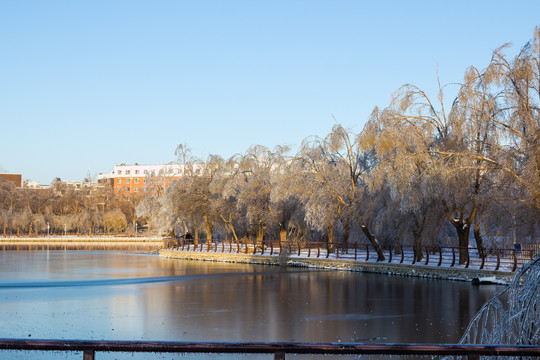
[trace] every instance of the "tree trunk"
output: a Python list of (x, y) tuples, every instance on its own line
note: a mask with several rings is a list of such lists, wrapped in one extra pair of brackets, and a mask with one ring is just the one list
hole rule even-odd
[(458, 236), (459, 258), (459, 264), (466, 264), (469, 254), (468, 253), (469, 242), (470, 226), (466, 221), (461, 220), (452, 222), (456, 230)]
[(286, 246), (287, 244), (287, 230), (281, 223), (280, 225), (280, 231), (279, 229), (280, 235), (280, 245), (282, 246)]
[(327, 242), (327, 248), (329, 252), (333, 252), (335, 247), (335, 245), (334, 240), (335, 242), (334, 235), (334, 223), (331, 223), (333, 224), (327, 226), (327, 235), (328, 233)]
[(346, 222), (343, 227), (343, 249), (347, 254), (348, 252), (349, 245), (350, 229), (351, 231), (350, 222)]
[(256, 237), (256, 245), (259, 246), (263, 246), (264, 236), (264, 225), (262, 221), (259, 221), (258, 223), (258, 227)]
[(413, 235), (414, 243), (414, 247), (416, 255), (416, 256), (415, 260), (419, 262), (423, 260), (422, 241), (422, 236), (424, 228), (425, 220), (425, 216), (422, 216), (421, 220), (419, 222), (418, 216), (414, 215), (414, 227), (412, 231)]
[(481, 234), (480, 228), (480, 224), (476, 221), (475, 221), (473, 230), (474, 234), (475, 241), (478, 249), (479, 255), (483, 259), (486, 255), (485, 248), (483, 242), (483, 238)]
[(194, 246), (196, 247), (198, 246), (199, 234), (198, 235), (199, 231), (198, 226), (195, 222), (194, 225), (194, 232), (193, 236)]
[(207, 245), (207, 249), (209, 252), (212, 246), (212, 239), (213, 227), (212, 223), (209, 219), (207, 215), (205, 214), (204, 218), (205, 220), (206, 233)]
[(236, 233), (233, 225), (232, 224), (232, 214), (229, 214), (229, 220), (226, 220), (223, 215), (220, 214), (221, 219), (222, 219), (227, 226), (231, 231), (235, 241), (237, 245), (239, 244), (239, 240)]
[(361, 228), (363, 232), (366, 236), (374, 248), (377, 253), (378, 257), (377, 261), (384, 261), (385, 257), (383, 252), (377, 239), (376, 238), (369, 230), (366, 225), (361, 225)]
[(422, 230), (420, 229), (416, 229), (412, 231), (413, 233), (415, 254), (415, 260), (418, 262), (423, 260), (422, 239)]
[(212, 238), (213, 228), (213, 224), (209, 221), (207, 219), (205, 226), (206, 224), (206, 238), (207, 240), (211, 240)]
[(230, 225), (229, 223), (229, 227), (231, 231), (235, 241), (236, 245), (238, 245), (239, 244), (239, 240), (234, 228), (231, 223)]
[[(469, 242), (469, 235), (471, 226), (473, 219), (475, 219), (477, 210), (476, 206), (472, 208), (471, 215), (467, 218), (463, 219), (463, 214), (459, 212), (455, 209), (451, 211), (447, 203), (443, 199), (443, 205), (446, 215), (448, 219), (455, 228), (458, 236), (459, 258), (459, 264), (465, 264), (467, 261), (469, 256), (468, 252)], [(454, 213), (457, 216), (453, 216)]]

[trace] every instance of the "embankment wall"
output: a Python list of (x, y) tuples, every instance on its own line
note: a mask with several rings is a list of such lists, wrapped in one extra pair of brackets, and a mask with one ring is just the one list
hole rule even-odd
[(158, 253), (163, 257), (176, 259), (229, 262), (268, 265), (298, 267), (309, 267), (313, 268), (375, 273), (393, 275), (421, 277), (440, 279), (464, 281), (471, 281), (475, 278), (492, 278), (501, 283), (510, 281), (514, 274), (505, 272), (442, 267), (419, 265), (394, 264), (370, 262), (362, 262), (346, 260), (335, 260), (293, 257), (287, 258), (281, 258), (278, 256), (271, 256), (240, 254), (227, 254), (196, 252), (179, 251), (175, 250), (162, 250)]

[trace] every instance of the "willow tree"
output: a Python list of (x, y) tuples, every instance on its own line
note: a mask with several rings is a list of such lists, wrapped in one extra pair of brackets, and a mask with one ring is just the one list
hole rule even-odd
[(220, 156), (210, 154), (205, 162), (201, 162), (195, 165), (195, 174), (186, 178), (191, 202), (190, 206), (202, 216), (207, 242), (207, 248), (210, 249), (211, 245), (211, 239), (213, 238), (214, 224), (217, 220), (217, 214), (212, 200), (220, 194), (213, 194), (212, 184), (216, 177), (222, 176), (222, 172), (224, 161)]
[(239, 245), (239, 234), (245, 230), (245, 216), (244, 207), (240, 206), (238, 202), (238, 198), (242, 183), (245, 181), (243, 177), (239, 175), (240, 170), (238, 166), (237, 156), (233, 156), (222, 164), (218, 169), (218, 173), (213, 178), (209, 187), (210, 191), (209, 200), (211, 201), (213, 210), (221, 220), (223, 222), (226, 234), (230, 234), (237, 245)]
[(206, 201), (201, 195), (195, 192), (199, 190), (198, 185), (193, 183), (197, 181), (192, 178), (183, 177), (183, 178), (177, 180), (167, 191), (167, 200), (170, 204), (170, 207), (176, 216), (178, 222), (183, 224), (187, 229), (185, 230), (192, 233), (194, 240), (196, 246), (198, 244), (199, 236), (199, 228), (203, 221), (203, 217)]
[[(298, 172), (299, 179), (295, 182), (301, 185), (298, 192), (302, 200), (305, 213), (305, 220), (311, 229), (315, 230), (325, 235), (324, 238), (327, 248), (330, 250), (337, 245), (335, 234), (335, 230), (340, 220), (340, 217), (343, 213), (343, 206), (333, 198), (325, 187), (320, 185), (316, 179), (316, 175), (310, 171)], [(345, 246), (349, 237), (344, 236)]]
[[(175, 154), (178, 158), (177, 163), (182, 166), (182, 173), (179, 179), (170, 184), (166, 191), (166, 201), (176, 217), (176, 222), (182, 223), (186, 232), (192, 232), (196, 246), (198, 243), (200, 230), (200, 226), (205, 224), (204, 217), (207, 211), (208, 203), (207, 199), (199, 193), (205, 191), (205, 180), (200, 178), (202, 166), (201, 161), (192, 155), (190, 149), (184, 144), (180, 144), (176, 149)], [(171, 177), (170, 174), (159, 174), (163, 177)]]
[[(264, 246), (264, 237), (268, 227), (272, 226), (276, 220), (275, 213), (273, 214), (271, 198), (272, 184), (271, 180), (273, 172), (279, 172), (283, 154), (289, 149), (279, 146), (272, 150), (260, 145), (250, 147), (246, 153), (238, 159), (238, 171), (236, 176), (240, 176), (241, 180), (234, 183), (238, 186), (238, 205), (244, 209), (247, 220), (252, 225), (256, 238), (256, 243), (260, 246)], [(286, 231), (283, 227), (279, 231)]]
[(315, 138), (307, 139), (303, 144), (297, 158), (306, 165), (307, 170), (313, 177), (313, 185), (322, 187), (333, 201), (344, 209), (350, 214), (377, 252), (379, 261), (385, 260), (385, 256), (375, 235), (370, 231), (368, 217), (371, 205), (369, 195), (369, 189), (370, 173), (376, 165), (376, 160), (369, 154), (362, 150), (361, 138), (351, 133), (337, 123), (333, 128), (330, 134), (324, 138)]
[(292, 239), (301, 242), (305, 240), (306, 230), (306, 213), (303, 198), (303, 194), (304, 187), (298, 176), (298, 163), (282, 156), (281, 156), (274, 165), (270, 175), (271, 188), (269, 208), (270, 213), (279, 230), (280, 241), (282, 245), (287, 243)]
[(151, 191), (147, 191), (144, 198), (137, 206), (136, 213), (139, 218), (143, 218), (147, 220), (150, 232), (151, 231), (159, 234), (168, 233), (177, 221), (177, 218), (172, 208), (172, 204), (168, 199), (167, 193), (159, 197), (157, 193)]
[[(459, 172), (475, 173), (475, 188), (481, 188), (483, 179), (488, 179), (501, 191), (505, 192), (506, 202), (513, 199), (521, 206), (513, 206), (514, 213), (506, 218), (523, 218), (528, 217), (527, 213), (533, 213), (531, 228), (537, 227), (540, 210), (540, 29), (536, 28), (534, 40), (526, 44), (512, 60), (503, 55), (506, 45), (494, 51), (492, 59), (488, 67), (483, 72), (471, 67), (468, 71), (458, 98), (459, 111), (468, 114), (467, 130), (465, 137), (469, 146), (439, 149), (436, 153), (446, 161), (452, 161)], [(475, 232), (477, 243), (482, 243), (477, 221), (475, 221)], [(500, 219), (511, 227), (516, 227), (515, 221), (510, 222)], [(490, 200), (492, 195), (484, 198)], [(521, 211), (515, 212), (520, 207)]]
[[(481, 231), (480, 212), (488, 208), (493, 188), (493, 179), (482, 167), (482, 162), (479, 158), (491, 156), (499, 145), (499, 138), (494, 125), (489, 119), (498, 117), (502, 112), (500, 95), (490, 92), (486, 76), (473, 67), (466, 71), (464, 82), (461, 86), (450, 115), (451, 136), (445, 148), (435, 150), (436, 155), (442, 155), (439, 160), (448, 167), (454, 189), (451, 205), (443, 198), (443, 204), (448, 219), (456, 229), (460, 238), (468, 238), (472, 223), (474, 222), (474, 237), (481, 257), (485, 256), (484, 243)], [(468, 216), (462, 220), (463, 214), (458, 208), (464, 208), (469, 207)], [(472, 157), (453, 156), (452, 154), (461, 152), (472, 154)]]
[(417, 150), (426, 148), (425, 138), (412, 130), (410, 124), (395, 120), (394, 112), (388, 109), (381, 111), (376, 107), (363, 131), (364, 144), (367, 148), (371, 148), (379, 155), (380, 163), (373, 174), (373, 186), (387, 192), (388, 198), (384, 206), (380, 206), (377, 215), (380, 224), (387, 230), (391, 228), (394, 232), (396, 245), (402, 245), (405, 240), (412, 237), (417, 261), (423, 258), (422, 251), (423, 241), (425, 237), (425, 229), (428, 225), (428, 215), (432, 210), (430, 197), (433, 192), (426, 191), (430, 182), (426, 176), (422, 176), (426, 169), (426, 161), (422, 158), (425, 154)]
[(479, 158), (487, 169), (502, 172), (513, 179), (516, 184), (524, 189), (529, 203), (536, 211), (540, 211), (540, 28), (535, 28), (534, 39), (525, 45), (513, 59), (509, 59), (504, 54), (505, 45), (494, 52), (492, 60), (485, 72), (485, 78), (493, 85), (494, 91), (502, 89), (501, 93), (505, 101), (504, 105), (506, 110), (501, 116), (492, 116), (490, 119), (504, 138), (501, 148), (494, 156), (487, 156)]
[[(439, 86), (439, 95), (435, 102), (425, 92), (413, 85), (405, 85), (396, 92), (390, 106), (384, 113), (388, 123), (398, 128), (400, 133), (408, 137), (401, 144), (403, 159), (407, 166), (417, 176), (412, 176), (408, 187), (414, 188), (424, 184), (431, 184), (430, 189), (421, 196), (432, 201), (439, 201), (442, 205), (446, 218), (456, 231), (461, 264), (468, 260), (469, 235), (474, 223), (477, 245), (482, 256), (484, 247), (480, 231), (478, 214), (489, 190), (489, 181), (474, 158), (483, 157), (492, 150), (492, 145), (498, 142), (493, 126), (488, 122), (489, 116), (495, 116), (499, 111), (498, 98), (491, 95), (473, 67), (467, 71), (464, 83), (460, 86), (458, 95), (451, 105), (449, 111), (445, 110), (444, 87)], [(474, 157), (453, 156), (455, 153), (472, 153)], [(422, 176), (420, 184), (414, 184)]]

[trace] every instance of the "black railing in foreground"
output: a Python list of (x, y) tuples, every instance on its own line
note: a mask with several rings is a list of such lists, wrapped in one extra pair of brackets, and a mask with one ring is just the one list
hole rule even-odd
[(168, 342), (146, 341), (97, 341), (75, 340), (35, 340), (13, 339), (0, 339), (0, 350), (51, 351), (83, 352), (83, 360), (94, 360), (96, 352), (153, 353), (203, 353), (224, 354), (228, 353), (245, 354), (273, 354), (275, 359), (285, 359), (286, 354), (311, 354), (362, 355), (405, 355), (466, 356), (470, 359), (476, 359), (480, 356), (540, 356), (540, 346), (510, 345), (465, 345), (443, 344), (378, 344), (340, 343), (301, 343), (263, 342), (259, 343), (225, 342)]

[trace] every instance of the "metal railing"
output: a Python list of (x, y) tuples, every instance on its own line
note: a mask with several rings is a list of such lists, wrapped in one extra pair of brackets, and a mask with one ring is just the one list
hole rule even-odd
[(284, 360), (287, 354), (365, 355), (446, 356), (466, 356), (470, 359), (477, 359), (481, 356), (527, 356), (536, 357), (540, 356), (540, 346), (516, 345), (471, 345), (449, 344), (370, 344), (348, 343), (295, 343), (273, 342), (248, 343), (244, 342), (170, 342), (148, 341), (98, 341), (76, 340), (35, 340), (13, 339), (0, 339), (0, 350), (51, 351), (83, 352), (83, 360), (94, 360), (96, 352), (155, 353), (200, 353), (223, 354), (273, 354), (275, 360)]
[(483, 270), (514, 272), (521, 266), (533, 259), (538, 250), (531, 249), (487, 249), (481, 252), (476, 248), (467, 248), (465, 252), (465, 259), (459, 255), (463, 249), (456, 247), (424, 247), (416, 248), (412, 246), (381, 246), (386, 260), (379, 261), (374, 247), (370, 244), (361, 244), (355, 243), (347, 246), (317, 242), (307, 242), (303, 244), (295, 242), (283, 243), (276, 241), (266, 241), (262, 244), (254, 242), (243, 241), (235, 242), (230, 240), (182, 239), (174, 240), (166, 238), (163, 248), (184, 251), (189, 251), (242, 254), (278, 256), (286, 251), (288, 255), (309, 258), (335, 259), (368, 262), (380, 262), (396, 264), (425, 265), (441, 267), (456, 267)]

